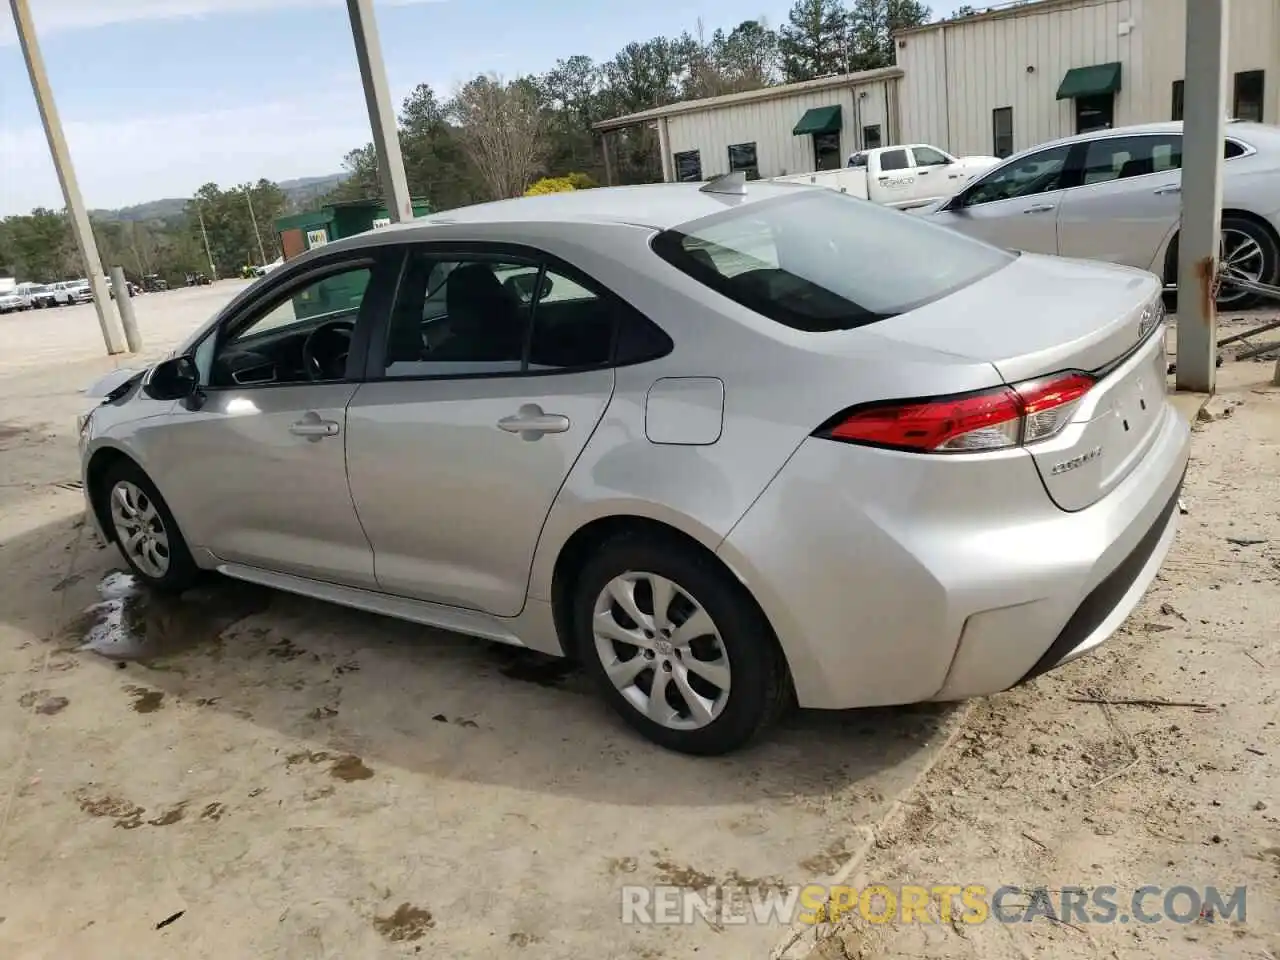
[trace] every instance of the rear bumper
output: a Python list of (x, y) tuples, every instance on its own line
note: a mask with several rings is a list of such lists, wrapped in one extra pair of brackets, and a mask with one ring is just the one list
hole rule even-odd
[(1189, 456), (1190, 430), (1166, 403), (1155, 442), (1132, 472), (1105, 499), (1070, 514), (1051, 505), (1029, 454), (1019, 451), (947, 461), (808, 439), (721, 546), (719, 553), (741, 576), (769, 618), (787, 656), (801, 705), (833, 709), (963, 698), (997, 692), (1084, 653), (1110, 636), (1140, 599), (1172, 543), (1177, 518), (1176, 501)]

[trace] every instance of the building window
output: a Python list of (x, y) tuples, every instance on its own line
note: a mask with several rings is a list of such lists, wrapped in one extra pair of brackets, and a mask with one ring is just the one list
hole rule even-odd
[(867, 150), (880, 148), (882, 146), (881, 127), (879, 124), (868, 125), (863, 127), (863, 149)]
[(1113, 128), (1114, 123), (1114, 92), (1074, 98), (1077, 134)]
[(1171, 119), (1174, 121), (1182, 121), (1184, 109), (1184, 80), (1178, 80), (1173, 82), (1172, 87), (1172, 100)]
[(1013, 107), (1002, 107), (994, 110), (992, 114), (993, 132), (993, 156), (1003, 159), (1012, 155), (1014, 151), (1013, 128)]
[(739, 144), (728, 146), (729, 172), (744, 171), (748, 180), (755, 180), (759, 179), (756, 142)]
[(1234, 79), (1233, 118), (1244, 121), (1263, 122), (1263, 97), (1265, 73), (1261, 69), (1236, 73)]
[(697, 182), (703, 180), (700, 157), (700, 151), (695, 150), (678, 152), (673, 155), (675, 174), (676, 182)]
[(815, 160), (815, 165), (814, 169), (820, 171), (841, 168), (841, 149), (839, 132), (812, 134)]

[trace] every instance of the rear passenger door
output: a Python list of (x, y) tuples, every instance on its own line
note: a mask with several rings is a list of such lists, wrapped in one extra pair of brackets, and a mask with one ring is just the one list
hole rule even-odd
[(615, 332), (631, 309), (570, 267), (528, 249), (471, 244), (464, 247), (410, 246), (395, 304), (385, 330), (374, 333), (366, 378), (348, 408), (347, 469), (355, 506), (373, 548), (375, 573), (380, 589), (393, 594), (512, 617), (523, 609), (534, 550), (544, 521), (566, 477), (601, 419), (613, 393)]
[(916, 178), (911, 155), (908, 149), (903, 147), (885, 149), (873, 156), (872, 180), (869, 185), (871, 197), (877, 202), (892, 206), (908, 205), (915, 201)]
[(1166, 237), (1180, 219), (1182, 135), (1168, 133), (1105, 137), (1087, 143), (1075, 184), (1064, 191), (1058, 219), (1059, 253), (1064, 256), (1094, 259), (1151, 270)]

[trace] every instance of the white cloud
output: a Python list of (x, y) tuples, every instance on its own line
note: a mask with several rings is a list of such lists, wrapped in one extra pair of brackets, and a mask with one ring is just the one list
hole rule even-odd
[[(226, 186), (263, 177), (276, 180), (338, 172), (343, 154), (369, 140), (367, 118), (358, 89), (304, 102), (271, 102), (226, 110), (110, 120), (68, 121), (64, 126), (81, 191), (89, 208), (111, 208), (169, 196), (188, 196), (203, 183), (213, 181)], [(0, 156), (4, 157), (5, 176), (0, 177), (0, 215), (26, 212), (38, 205), (60, 208), (63, 202), (41, 126), (35, 125), (13, 129), (0, 129)]]
[[(41, 35), (53, 32), (81, 29), (132, 21), (201, 17), (228, 13), (265, 11), (270, 9), (343, 6), (342, 0), (35, 0), (31, 4), (37, 30)], [(0, 44), (16, 44), (16, 33), (11, 17), (6, 13), (0, 16)], [(407, 6), (423, 3), (446, 2), (448, 0), (376, 0), (381, 6)]]

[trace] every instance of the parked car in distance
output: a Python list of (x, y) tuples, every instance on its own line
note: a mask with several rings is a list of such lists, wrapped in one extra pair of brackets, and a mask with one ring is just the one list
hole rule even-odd
[(92, 290), (88, 278), (54, 284), (53, 288), (55, 303), (62, 306), (83, 303), (92, 302), (93, 298)]
[(14, 290), (6, 293), (0, 293), (0, 314), (30, 310), (32, 305), (30, 298), (23, 293)]
[(695, 754), (719, 754), (744, 744), (790, 704), (829, 709), (956, 699), (1004, 690), (1091, 650), (1114, 633), (1154, 577), (1174, 537), (1190, 430), (1166, 401), (1160, 282), (1131, 268), (1008, 252), (908, 215), (827, 190), (723, 177), (708, 183), (609, 188), (475, 205), (337, 241), (301, 255), (246, 289), (163, 362), (90, 391), (105, 398), (77, 424), (89, 516), (145, 585), (180, 591), (202, 570), (555, 655), (577, 656), (620, 716), (658, 744)]
[[(936, 222), (1004, 247), (1038, 253), (1100, 260), (1146, 269), (1163, 278), (1166, 289), (1177, 289), (1177, 234), (1181, 212), (1182, 123), (1168, 122), (1096, 131), (1043, 144), (1013, 156), (925, 214)], [(1224, 154), (1220, 306), (1243, 307), (1254, 301), (1255, 295), (1229, 282), (1231, 276), (1275, 285), (1280, 278), (1280, 127), (1233, 121), (1227, 127)]]
[(32, 307), (36, 309), (51, 307), (57, 305), (52, 285), (44, 284), (28, 284), (25, 292), (31, 301)]
[(910, 208), (928, 205), (952, 194), (978, 175), (1000, 162), (997, 157), (977, 156), (957, 157), (928, 143), (877, 148), (858, 152), (851, 156), (847, 168), (772, 178), (779, 182), (800, 183), (822, 186), (891, 207)]

